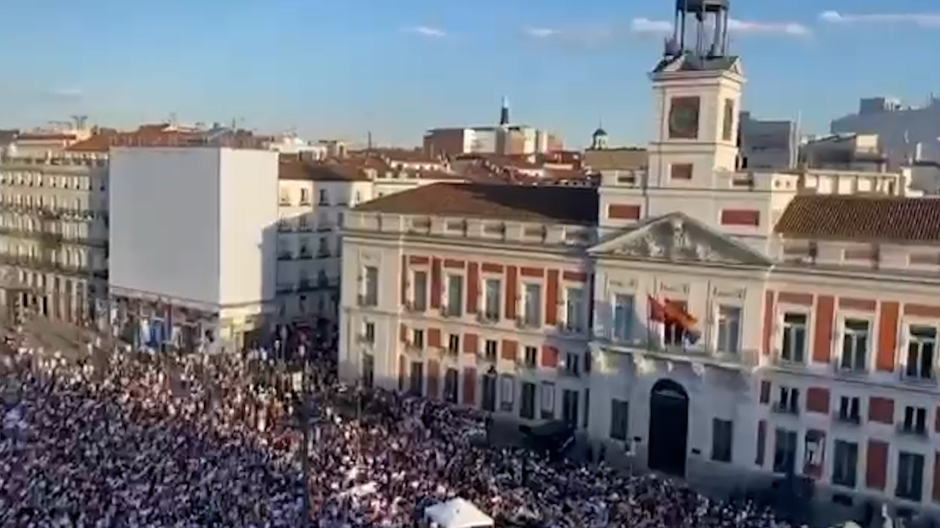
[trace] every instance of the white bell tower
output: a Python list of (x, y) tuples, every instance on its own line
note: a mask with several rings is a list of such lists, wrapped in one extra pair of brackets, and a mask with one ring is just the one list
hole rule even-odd
[(735, 171), (738, 158), (738, 121), (742, 92), (745, 81), (739, 58), (728, 53), (729, 0), (676, 0), (674, 34), (666, 44), (663, 57), (652, 72), (656, 124), (655, 135), (649, 146), (649, 168), (648, 185), (652, 188), (714, 189), (716, 172)]

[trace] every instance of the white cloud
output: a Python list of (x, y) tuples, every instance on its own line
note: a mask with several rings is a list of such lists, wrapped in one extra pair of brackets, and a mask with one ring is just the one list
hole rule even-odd
[(552, 37), (558, 35), (559, 31), (554, 29), (548, 28), (523, 28), (523, 34), (531, 38), (538, 39), (542, 39)]
[(936, 27), (940, 28), (940, 13), (887, 13), (865, 14), (844, 14), (834, 11), (826, 11), (819, 15), (820, 20), (828, 23), (849, 25), (856, 24), (890, 24), (913, 25), (924, 27)]
[(431, 38), (441, 38), (447, 36), (447, 32), (443, 29), (429, 26), (413, 26), (404, 29), (405, 32), (411, 33)]
[(47, 95), (53, 98), (60, 99), (76, 99), (81, 98), (84, 94), (82, 89), (77, 87), (61, 87), (48, 90)]
[[(801, 24), (793, 22), (768, 22), (746, 21), (734, 19), (729, 19), (728, 30), (733, 34), (753, 34), (795, 36), (805, 36), (811, 33), (809, 28)], [(630, 28), (632, 33), (644, 35), (650, 34), (655, 35), (667, 35), (673, 31), (673, 26), (671, 22), (666, 20), (653, 20), (645, 18), (636, 18), (631, 21)]]
[(638, 34), (650, 34), (663, 35), (671, 33), (673, 29), (672, 23), (668, 21), (658, 20), (652, 20), (645, 18), (636, 18), (631, 21), (630, 28), (630, 32)]
[(538, 40), (546, 40), (550, 39), (561, 40), (571, 43), (581, 45), (592, 45), (602, 43), (610, 40), (616, 37), (616, 32), (606, 27), (592, 27), (570, 28), (562, 29), (542, 27), (529, 27), (522, 30), (522, 34), (528, 38)]

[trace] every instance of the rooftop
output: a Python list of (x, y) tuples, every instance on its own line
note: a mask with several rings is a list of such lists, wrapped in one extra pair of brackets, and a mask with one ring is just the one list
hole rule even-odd
[(940, 199), (875, 196), (869, 195), (799, 195), (792, 200), (775, 226), (775, 232), (788, 238), (828, 240), (877, 241), (922, 243), (926, 242), (935, 243), (940, 242)]
[(283, 180), (306, 181), (344, 181), (348, 182), (359, 181), (369, 181), (368, 177), (364, 174), (361, 167), (351, 163), (323, 162), (314, 162), (298, 159), (283, 160), (283, 157), (279, 167), (279, 179)]
[(595, 188), (586, 187), (550, 186), (523, 186), (471, 183), (436, 183), (371, 201), (357, 207), (356, 211), (411, 215), (476, 218), (511, 221), (594, 225), (598, 219), (598, 195)]

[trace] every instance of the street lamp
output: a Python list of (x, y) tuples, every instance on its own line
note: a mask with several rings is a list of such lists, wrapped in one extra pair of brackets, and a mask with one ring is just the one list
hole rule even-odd
[(309, 481), (310, 477), (309, 454), (310, 430), (309, 405), (309, 386), (307, 362), (305, 355), (305, 346), (301, 343), (298, 347), (298, 354), (301, 360), (301, 366), (302, 370), (301, 379), (300, 415), (301, 419), (302, 435), (302, 445), (300, 450), (302, 459), (303, 493), (302, 511), (303, 515), (302, 527), (308, 527), (309, 523), (311, 511)]

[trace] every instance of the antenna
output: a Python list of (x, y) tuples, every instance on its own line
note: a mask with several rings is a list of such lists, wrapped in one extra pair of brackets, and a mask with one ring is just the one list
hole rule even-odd
[(72, 115), (71, 117), (75, 124), (77, 130), (85, 130), (88, 119), (88, 115)]
[(367, 150), (371, 152), (373, 149), (373, 136), (371, 131), (367, 131)]

